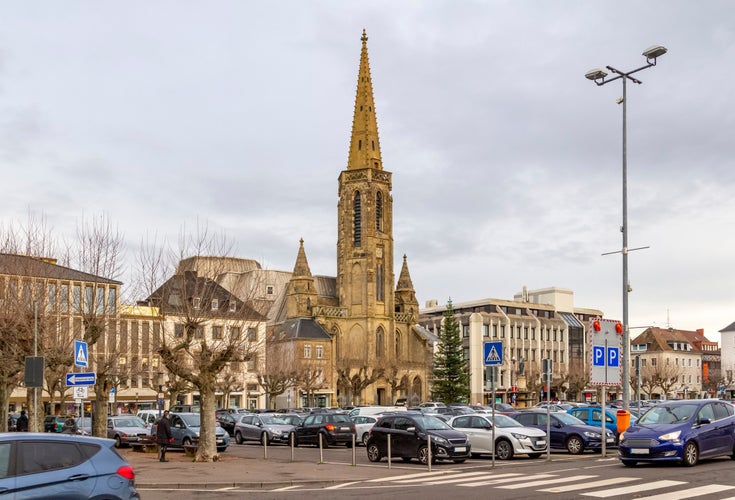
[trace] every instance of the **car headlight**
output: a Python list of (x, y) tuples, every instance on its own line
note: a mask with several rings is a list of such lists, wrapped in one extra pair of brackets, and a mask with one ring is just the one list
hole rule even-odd
[(624, 440), (624, 436), (625, 432), (621, 432), (619, 436), (619, 440), (622, 442)]
[(434, 443), (439, 444), (444, 446), (448, 446), (449, 444), (449, 442), (445, 439), (441, 437), (435, 436), (431, 436), (431, 439)]
[(601, 434), (599, 433), (586, 431), (584, 434), (587, 437), (595, 439), (599, 439), (601, 438)]
[(514, 438), (519, 440), (523, 439), (527, 439), (530, 437), (528, 436), (523, 434), (517, 433), (511, 433), (511, 434)]
[(658, 437), (659, 440), (670, 441), (674, 441), (678, 440), (681, 434), (681, 431), (676, 431), (669, 433), (665, 434)]
[(199, 437), (200, 433), (197, 431), (196, 431), (193, 433), (195, 437)]

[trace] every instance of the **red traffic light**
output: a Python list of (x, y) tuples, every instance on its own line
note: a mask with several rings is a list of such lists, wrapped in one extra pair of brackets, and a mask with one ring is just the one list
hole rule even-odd
[(595, 320), (593, 323), (593, 329), (597, 332), (601, 331), (601, 327), (600, 322), (599, 320)]
[(615, 327), (616, 333), (621, 334), (623, 333), (623, 327), (621, 323), (616, 323)]

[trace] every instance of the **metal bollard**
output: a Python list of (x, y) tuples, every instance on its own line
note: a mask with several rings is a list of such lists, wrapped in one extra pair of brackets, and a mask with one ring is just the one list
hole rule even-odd
[(388, 468), (391, 469), (391, 434), (387, 434), (387, 450), (388, 464)]
[(318, 434), (319, 444), (320, 462), (318, 463), (322, 464), (324, 463), (323, 454), (323, 446), (322, 441), (323, 435), (320, 433)]
[(356, 466), (356, 435), (352, 434), (352, 466)]
[(267, 460), (268, 458), (267, 447), (268, 449), (268, 439), (267, 434), (264, 434), (262, 438), (263, 449), (264, 453), (264, 459)]
[(428, 450), (427, 448), (428, 456), (428, 462), (427, 460), (428, 467), (428, 471), (431, 472), (432, 453), (431, 442), (431, 436), (427, 434), (427, 442)]
[(291, 459), (292, 463), (295, 459), (295, 434), (291, 433), (289, 437), (290, 437)]

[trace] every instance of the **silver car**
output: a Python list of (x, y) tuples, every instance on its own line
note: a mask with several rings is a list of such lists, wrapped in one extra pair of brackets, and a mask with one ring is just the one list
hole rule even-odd
[(136, 416), (130, 415), (128, 416), (112, 416), (107, 418), (107, 437), (115, 440), (115, 446), (119, 448), (124, 445), (129, 445), (143, 439), (147, 439), (149, 435), (149, 431), (144, 421)]
[(288, 443), (290, 433), (295, 430), (295, 426), (288, 424), (285, 420), (274, 414), (255, 414), (242, 416), (235, 425), (234, 434), (236, 443), (241, 445), (244, 441), (251, 440), (258, 441), (262, 444), (270, 444), (274, 442), (279, 442)]
[(495, 439), (493, 443), (493, 420), (492, 415), (485, 414), (463, 415), (452, 418), (449, 423), (452, 427), (466, 434), (471, 444), (472, 456), (495, 453), (496, 457), (501, 460), (507, 460), (518, 454), (525, 454), (532, 458), (538, 458), (547, 449), (546, 432), (535, 428), (524, 426), (509, 416), (495, 413)]
[(375, 424), (378, 420), (379, 416), (369, 416), (366, 415), (362, 416), (355, 416), (351, 417), (351, 418), (355, 425), (356, 432), (357, 442), (366, 445), (369, 435), (370, 430)]

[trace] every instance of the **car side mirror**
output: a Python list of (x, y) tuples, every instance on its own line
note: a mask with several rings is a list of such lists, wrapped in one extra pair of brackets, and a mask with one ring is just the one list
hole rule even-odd
[(698, 419), (698, 425), (710, 424), (711, 422), (712, 421), (708, 418), (702, 418)]
[(407, 426), (406, 431), (411, 432), (416, 432), (416, 427), (415, 427), (411, 426), (413, 427), (408, 427)]

